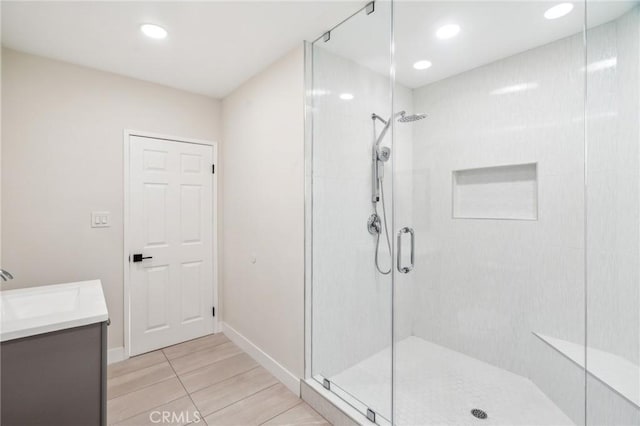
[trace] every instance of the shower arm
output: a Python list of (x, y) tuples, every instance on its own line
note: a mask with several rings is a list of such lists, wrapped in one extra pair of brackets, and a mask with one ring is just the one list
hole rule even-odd
[(377, 150), (390, 126), (392, 122), (391, 121), (403, 116), (407, 113), (404, 111), (400, 111), (392, 116), (387, 120), (385, 120), (377, 114), (373, 113), (371, 117), (374, 122), (374, 129), (375, 127), (375, 119), (380, 120), (384, 124), (384, 128), (382, 130), (380, 134), (375, 142), (375, 149)]

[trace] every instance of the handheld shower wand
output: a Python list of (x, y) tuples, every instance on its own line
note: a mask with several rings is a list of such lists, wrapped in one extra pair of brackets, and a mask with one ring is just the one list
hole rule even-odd
[[(426, 114), (422, 114), (406, 115), (406, 111), (401, 111), (386, 120), (374, 113), (371, 116), (373, 127), (372, 166), (372, 195), (371, 199), (374, 211), (367, 223), (368, 230), (371, 234), (376, 236), (375, 263), (377, 269), (381, 274), (388, 275), (391, 271), (391, 265), (388, 270), (383, 270), (379, 264), (380, 235), (381, 235), (383, 225), (389, 254), (391, 257), (391, 245), (387, 223), (387, 218), (384, 194), (383, 182), (384, 174), (384, 163), (390, 159), (391, 151), (390, 147), (382, 147), (381, 143), (395, 118), (401, 123), (411, 122), (419, 120), (426, 117)], [(382, 122), (384, 126), (379, 136), (376, 136), (376, 120)], [(378, 202), (381, 202), (382, 208), (382, 220), (378, 213), (377, 208)]]

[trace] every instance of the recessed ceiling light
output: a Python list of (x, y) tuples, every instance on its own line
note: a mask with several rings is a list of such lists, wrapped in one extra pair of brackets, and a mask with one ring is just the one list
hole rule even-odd
[(456, 36), (460, 31), (460, 26), (456, 24), (449, 24), (441, 27), (437, 30), (436, 35), (439, 39), (448, 39)]
[(166, 38), (168, 34), (166, 30), (158, 25), (152, 24), (144, 24), (140, 26), (140, 30), (147, 36), (151, 38), (158, 39), (162, 39)]
[(544, 18), (551, 20), (559, 18), (566, 15), (572, 11), (574, 7), (572, 3), (561, 3), (548, 9), (544, 14)]
[(433, 65), (432, 64), (430, 61), (426, 60), (421, 60), (414, 63), (413, 66), (416, 70), (424, 70), (429, 68)]
[(354, 95), (350, 93), (343, 93), (339, 95), (339, 98), (343, 100), (350, 100), (354, 99)]

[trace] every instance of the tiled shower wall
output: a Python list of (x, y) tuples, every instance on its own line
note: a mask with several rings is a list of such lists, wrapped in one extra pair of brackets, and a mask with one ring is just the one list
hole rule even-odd
[[(533, 331), (580, 344), (585, 343), (585, 200), (584, 53), (582, 35), (576, 35), (414, 90), (415, 107), (431, 116), (416, 125), (414, 136), (414, 221), (419, 237), (413, 313), (413, 334), (531, 379), (578, 424), (584, 423), (584, 376), (580, 369), (535, 337)], [(638, 364), (640, 297), (638, 291), (638, 143), (638, 8), (618, 20), (588, 31), (589, 64), (617, 57), (617, 67), (590, 66), (586, 75), (590, 100), (587, 111), (588, 185), (586, 192), (589, 206), (587, 215), (589, 307), (589, 345), (621, 355)], [(452, 219), (452, 171), (463, 169), (537, 162), (538, 196), (538, 220)], [(604, 424), (629, 424), (630, 418), (638, 422), (638, 410), (595, 380), (589, 381), (590, 416)], [(514, 86), (526, 88), (520, 91), (499, 90)]]
[[(418, 244), (420, 270), (416, 271), (417, 290), (414, 333), (423, 338), (532, 379), (576, 421), (580, 422), (584, 402), (584, 378), (565, 360), (532, 334), (537, 332), (582, 344), (584, 340), (583, 223), (584, 130), (582, 117), (584, 112), (583, 38), (579, 35), (513, 56), (415, 90), (415, 104), (431, 113), (430, 119), (416, 126), (414, 168), (429, 177), (414, 185), (415, 198), (427, 203), (423, 206), (415, 206), (415, 210), (430, 213), (413, 217), (422, 237)], [(536, 162), (538, 186), (538, 220), (452, 219), (452, 172), (456, 170)], [(523, 87), (521, 91), (509, 91), (509, 87)]]

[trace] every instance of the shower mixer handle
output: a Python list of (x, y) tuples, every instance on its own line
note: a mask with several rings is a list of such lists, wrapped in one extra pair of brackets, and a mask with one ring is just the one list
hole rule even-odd
[[(415, 234), (413, 229), (409, 227), (403, 227), (398, 231), (397, 238), (397, 268), (399, 272), (405, 274), (410, 272), (413, 270), (415, 262)], [(410, 234), (410, 246), (411, 250), (410, 255), (410, 265), (402, 267), (402, 236), (407, 233)]]

